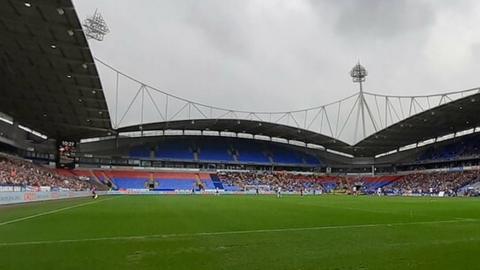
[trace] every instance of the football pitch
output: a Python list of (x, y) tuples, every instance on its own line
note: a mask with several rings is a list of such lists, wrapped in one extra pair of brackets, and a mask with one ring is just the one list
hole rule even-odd
[(473, 198), (413, 198), (383, 197), (319, 196), (286, 196), (279, 198), (268, 196), (179, 196), (105, 196), (95, 200), (87, 198), (0, 207), (0, 269), (192, 269), (437, 269), (479, 269), (480, 247), (480, 200)]

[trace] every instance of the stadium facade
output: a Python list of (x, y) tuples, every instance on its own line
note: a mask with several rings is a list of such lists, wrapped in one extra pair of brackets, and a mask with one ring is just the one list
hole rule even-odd
[[(2, 1), (0, 12), (3, 22), (0, 27), (1, 38), (0, 71), (1, 95), (0, 140), (3, 151), (14, 153), (43, 164), (65, 168), (181, 168), (192, 170), (285, 170), (340, 174), (390, 174), (422, 168), (461, 168), (478, 164), (478, 157), (475, 153), (480, 109), (480, 88), (425, 96), (388, 96), (361, 91), (343, 99), (311, 108), (282, 112), (240, 111), (203, 104), (180, 97), (146, 84), (93, 57), (80, 22), (71, 1), (36, 1), (34, 9), (21, 1)], [(118, 108), (118, 93), (125, 87), (131, 88), (132, 97), (127, 108)], [(108, 108), (104, 91), (115, 91), (117, 101)], [(114, 86), (107, 89), (102, 86), (102, 82), (113, 78)], [(120, 81), (130, 81), (124, 86)]]
[[(480, 88), (426, 96), (387, 96), (364, 91), (362, 84), (367, 74), (363, 67), (356, 65), (350, 74), (361, 91), (338, 101), (300, 110), (281, 112), (239, 111), (198, 103), (148, 85), (94, 58), (71, 0), (2, 0), (0, 6), (0, 269), (246, 269), (478, 269), (475, 263), (479, 244), (478, 226), (480, 207), (477, 200), (435, 197), (480, 196), (480, 106)], [(116, 98), (107, 106), (107, 92)], [(93, 20), (102, 18), (96, 11)], [(102, 32), (109, 31), (104, 23)]]

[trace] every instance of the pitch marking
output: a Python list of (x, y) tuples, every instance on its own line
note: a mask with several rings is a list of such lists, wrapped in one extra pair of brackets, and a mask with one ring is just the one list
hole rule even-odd
[(267, 229), (232, 231), (206, 232), (183, 234), (157, 234), (149, 235), (127, 236), (103, 237), (94, 238), (74, 239), (52, 240), (36, 241), (14, 242), (8, 242), (0, 243), (0, 246), (18, 246), (31, 245), (54, 244), (86, 242), (109, 241), (136, 240), (163, 239), (170, 238), (193, 237), (209, 236), (232, 235), (266, 233), (286, 232), (311, 231), (341, 229), (363, 228), (382, 227), (391, 227), (398, 226), (419, 225), (438, 224), (449, 223), (472, 222), (479, 221), (476, 219), (456, 219), (452, 220), (428, 221), (393, 223), (366, 224), (348, 225), (324, 226), (312, 227), (290, 228)]
[(110, 198), (98, 200), (97, 200), (85, 203), (78, 204), (71, 206), (66, 207), (53, 210), (40, 213), (28, 216), (2, 222), (1, 221), (0, 226), (2, 226), (18, 222), (35, 218), (64, 211), (92, 204), (104, 201), (113, 199), (114, 197)]

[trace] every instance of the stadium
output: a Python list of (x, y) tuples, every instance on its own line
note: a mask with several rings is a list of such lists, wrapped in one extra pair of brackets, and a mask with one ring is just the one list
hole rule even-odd
[(282, 111), (241, 110), (198, 102), (147, 83), (93, 55), (90, 42), (102, 40), (109, 30), (99, 12), (82, 22), (71, 0), (33, 1), (4, 0), (0, 5), (0, 269), (262, 269), (269, 267), (276, 269), (478, 269), (475, 258), (479, 251), (480, 193), (480, 88), (449, 91), (436, 94), (392, 95), (370, 92), (364, 88), (369, 74), (361, 62), (355, 63), (346, 77), (359, 90), (351, 95), (303, 109)]

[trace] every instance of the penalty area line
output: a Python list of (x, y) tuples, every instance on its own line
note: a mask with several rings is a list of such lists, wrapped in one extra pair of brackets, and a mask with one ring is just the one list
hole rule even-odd
[(415, 225), (424, 225), (449, 223), (476, 222), (476, 219), (455, 219), (451, 220), (425, 221), (412, 222), (390, 223), (367, 224), (345, 225), (336, 225), (311, 227), (289, 228), (267, 229), (229, 231), (207, 232), (176, 234), (152, 234), (148, 235), (126, 236), (99, 237), (97, 238), (72, 239), (54, 240), (27, 241), (23, 242), (8, 242), (0, 243), (0, 247), (5, 246), (20, 246), (31, 245), (54, 244), (86, 242), (111, 241), (139, 240), (162, 239), (192, 237), (212, 236), (233, 235), (266, 233), (290, 232), (313, 231), (343, 229), (387, 227), (391, 227)]
[(56, 213), (76, 208), (88, 205), (113, 199), (115, 197), (111, 197), (113, 198), (102, 199), (74, 205), (57, 209), (52, 210), (32, 215), (14, 219), (2, 222), (0, 222), (0, 226), (2, 226), (27, 220), (39, 217)]

